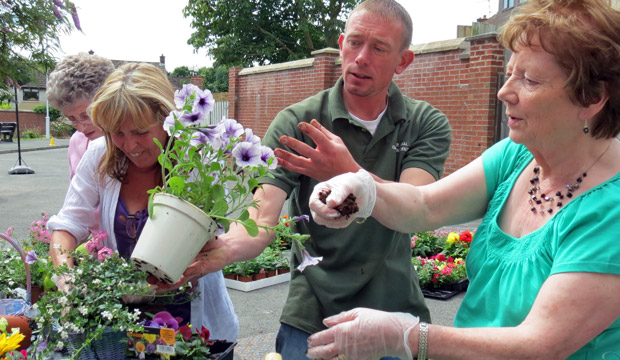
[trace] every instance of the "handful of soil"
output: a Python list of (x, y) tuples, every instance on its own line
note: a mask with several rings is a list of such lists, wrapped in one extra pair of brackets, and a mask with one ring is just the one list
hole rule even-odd
[[(334, 208), (340, 213), (340, 215), (345, 217), (345, 219), (349, 219), (351, 215), (359, 211), (359, 208), (356, 202), (356, 198), (351, 192), (346, 199), (342, 203)], [(319, 192), (319, 199), (322, 203), (326, 204), (326, 198), (330, 195), (331, 191), (329, 190)]]

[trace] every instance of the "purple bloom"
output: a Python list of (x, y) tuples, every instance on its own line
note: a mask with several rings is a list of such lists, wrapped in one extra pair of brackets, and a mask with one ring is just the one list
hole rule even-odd
[(179, 329), (179, 323), (183, 319), (173, 317), (168, 311), (162, 311), (155, 314), (151, 323), (158, 327), (163, 327), (168, 328), (176, 330), (175, 331)]
[(231, 141), (233, 139), (240, 137), (244, 131), (243, 126), (233, 119), (228, 119), (224, 117), (217, 126), (222, 128), (222, 140), (224, 145), (228, 145)]
[(74, 4), (72, 4), (70, 9), (71, 11), (72, 18), (75, 26), (79, 31), (82, 31), (79, 18), (78, 15), (77, 10)]
[(302, 252), (303, 258), (301, 263), (300, 264), (297, 268), (300, 272), (304, 271), (306, 267), (311, 266), (317, 265), (320, 261), (322, 261), (323, 257), (313, 257), (304, 249)]
[(150, 354), (154, 354), (156, 350), (156, 345), (152, 343), (147, 343), (146, 348), (146, 352)]
[(53, 3), (57, 6), (63, 9), (65, 8), (65, 7), (64, 3), (60, 0), (53, 0)]
[(171, 132), (175, 125), (175, 119), (179, 119), (181, 115), (183, 115), (185, 111), (171, 111), (171, 112), (166, 118), (163, 124), (164, 131), (165, 130), (168, 134), (168, 135), (172, 136)]
[(245, 132), (246, 136), (245, 141), (254, 144), (258, 144), (259, 146), (261, 141), (259, 137), (255, 135), (253, 135), (253, 131), (250, 129), (246, 129)]
[(304, 221), (309, 221), (309, 216), (307, 215), (300, 215), (302, 216), (297, 216), (292, 219), (294, 222), (298, 222), (303, 220)]
[[(274, 156), (274, 153), (272, 149), (266, 146), (261, 146), (261, 164), (264, 166), (268, 166), (269, 169), (275, 169), (277, 166), (277, 160)], [(273, 161), (269, 165), (268, 161), (269, 159), (273, 159)]]
[(35, 251), (33, 250), (30, 250), (26, 251), (26, 260), (25, 260), (27, 264), (32, 264), (38, 260), (38, 257)]
[(259, 165), (261, 162), (261, 151), (260, 146), (247, 142), (242, 142), (233, 147), (232, 154), (236, 161), (236, 164), (241, 167), (253, 167)]
[(182, 88), (179, 90), (175, 91), (174, 100), (175, 104), (177, 108), (181, 108), (185, 107), (186, 99), (189, 99), (192, 93), (197, 90), (201, 90), (198, 87), (192, 84), (184, 84)]
[(214, 149), (219, 149), (222, 145), (222, 141), (221, 136), (224, 129), (218, 126), (214, 127), (210, 126), (210, 127), (196, 129), (206, 137), (206, 141), (205, 143), (210, 145)]
[(215, 101), (211, 91), (207, 90), (202, 91), (199, 88), (196, 92), (196, 97), (194, 101), (193, 111), (200, 112), (205, 118), (213, 108)]
[(196, 126), (205, 126), (207, 121), (206, 117), (200, 112), (194, 112), (190, 113), (186, 111), (184, 111), (181, 115), (179, 119), (179, 120), (185, 127)]
[(55, 5), (53, 5), (53, 12), (54, 14), (58, 19), (62, 21), (63, 19), (63, 18), (57, 6)]

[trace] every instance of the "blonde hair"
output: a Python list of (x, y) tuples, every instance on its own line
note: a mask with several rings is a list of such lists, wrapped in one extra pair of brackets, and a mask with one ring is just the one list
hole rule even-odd
[(613, 9), (608, 0), (528, 0), (501, 30), (498, 38), (502, 45), (514, 51), (517, 47), (531, 46), (534, 39), (539, 39), (544, 50), (554, 55), (558, 64), (564, 68), (568, 76), (566, 87), (573, 101), (582, 106), (587, 106), (598, 101), (605, 91), (610, 98), (590, 125), (590, 135), (596, 138), (612, 138), (620, 134), (620, 11)]
[(99, 166), (98, 170), (102, 178), (107, 175), (122, 181), (127, 168), (127, 159), (123, 152), (114, 145), (111, 138), (111, 134), (118, 132), (126, 119), (130, 119), (137, 128), (145, 130), (156, 124), (162, 125), (165, 119), (171, 110), (175, 109), (174, 100), (174, 89), (164, 72), (159, 68), (153, 65), (145, 63), (129, 63), (118, 68), (111, 74), (95, 96), (89, 109), (93, 123), (103, 130), (107, 143), (107, 150)]

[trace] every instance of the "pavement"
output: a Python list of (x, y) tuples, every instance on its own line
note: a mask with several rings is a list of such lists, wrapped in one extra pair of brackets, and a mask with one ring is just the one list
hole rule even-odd
[[(22, 140), (18, 143), (14, 137), (14, 142), (10, 143), (0, 141), (0, 231), (4, 232), (10, 226), (14, 226), (16, 238), (23, 238), (28, 235), (27, 230), (33, 220), (40, 219), (41, 210), (53, 215), (61, 208), (69, 181), (69, 170), (67, 156), (68, 139), (54, 139), (54, 146), (50, 145), (50, 139)], [(240, 323), (240, 332), (237, 345), (234, 351), (234, 360), (261, 360), (267, 353), (275, 351), (275, 339), (279, 326), (279, 317), (288, 293), (288, 282), (248, 292), (228, 289)], [(461, 293), (448, 300), (439, 300), (427, 299), (434, 323), (443, 325), (452, 326), (454, 316), (465, 293)], [(34, 174), (8, 174), (9, 170), (21, 164), (33, 170)], [(452, 227), (455, 229), (471, 229), (477, 227), (477, 222)]]

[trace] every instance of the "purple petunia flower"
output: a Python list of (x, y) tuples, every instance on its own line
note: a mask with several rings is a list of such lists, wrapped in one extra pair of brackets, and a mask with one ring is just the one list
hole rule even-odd
[(218, 126), (214, 127), (210, 126), (205, 128), (199, 128), (197, 132), (203, 133), (206, 138), (206, 144), (208, 144), (214, 149), (219, 149), (222, 145), (222, 134), (224, 129)]
[(203, 126), (207, 125), (207, 118), (200, 112), (194, 112), (190, 113), (185, 110), (181, 115), (178, 120), (186, 127), (194, 126), (195, 127)]
[(178, 111), (174, 110), (176, 111), (171, 111), (171, 112), (166, 118), (163, 124), (163, 126), (164, 130), (169, 134), (167, 135), (173, 136), (172, 132), (171, 134), (171, 129), (173, 129), (175, 125), (175, 119), (179, 119), (185, 112), (186, 111)]
[(209, 112), (213, 109), (215, 101), (211, 91), (207, 90), (202, 90), (198, 89), (195, 94), (195, 98), (193, 106), (193, 111), (201, 113), (204, 117), (208, 116)]
[[(274, 153), (272, 149), (266, 146), (261, 146), (261, 164), (264, 166), (268, 166), (269, 169), (275, 169), (277, 166), (277, 160), (274, 155)], [(270, 165), (268, 162), (269, 159), (273, 159), (272, 163)]]
[(244, 132), (243, 126), (233, 119), (228, 119), (224, 117), (217, 126), (222, 128), (222, 132), (221, 139), (222, 137), (223, 146), (227, 146), (231, 141), (233, 139), (240, 137)]
[(309, 216), (307, 215), (300, 215), (302, 216), (297, 216), (292, 219), (294, 222), (305, 221), (309, 221)]
[(297, 268), (300, 272), (304, 271), (306, 267), (311, 266), (317, 265), (318, 263), (322, 261), (323, 257), (313, 257), (309, 254), (307, 250), (303, 249), (302, 252), (303, 257), (302, 261), (298, 267)]
[(184, 84), (182, 88), (179, 90), (175, 91), (174, 99), (175, 105), (179, 108), (183, 108), (185, 105), (186, 99), (188, 99), (194, 91), (199, 90), (200, 90), (198, 87), (192, 84)]
[(28, 264), (32, 264), (38, 260), (38, 257), (35, 251), (33, 250), (27, 250), (26, 253), (25, 262)]
[(232, 151), (232, 155), (235, 159), (238, 166), (243, 167), (253, 167), (259, 165), (261, 162), (261, 147), (254, 144), (247, 142), (241, 142), (234, 147)]
[(161, 327), (169, 328), (175, 330), (175, 331), (179, 329), (179, 323), (183, 320), (180, 318), (176, 318), (172, 316), (169, 312), (165, 311), (160, 311), (154, 315), (152, 320), (148, 326)]
[(253, 131), (250, 129), (245, 129), (245, 134), (246, 136), (245, 141), (254, 144), (258, 144), (259, 146), (261, 141), (260, 138), (258, 136), (254, 135), (253, 136)]

